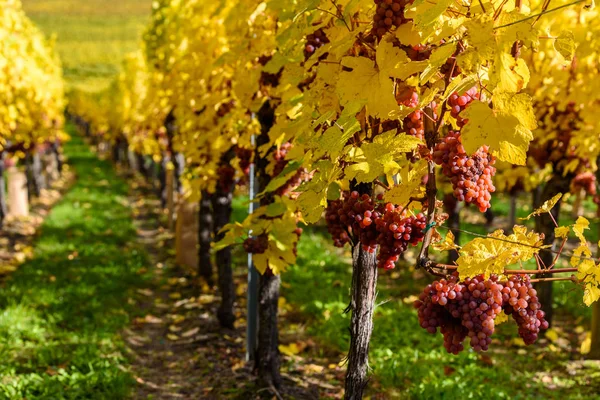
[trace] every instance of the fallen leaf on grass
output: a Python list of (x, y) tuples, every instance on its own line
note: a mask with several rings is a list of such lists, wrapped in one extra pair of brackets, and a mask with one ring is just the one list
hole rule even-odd
[(186, 338), (189, 337), (190, 337), (196, 334), (200, 331), (200, 328), (198, 327), (191, 329), (181, 334), (181, 336)]

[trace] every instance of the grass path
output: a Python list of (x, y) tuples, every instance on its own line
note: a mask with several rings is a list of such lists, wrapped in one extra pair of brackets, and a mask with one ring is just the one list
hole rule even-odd
[(128, 190), (127, 184), (116, 176), (110, 164), (97, 159), (79, 137), (74, 135), (72, 141), (66, 145), (65, 151), (78, 178), (73, 187), (55, 207), (44, 223), (35, 245), (34, 258), (23, 265), (0, 288), (0, 399), (119, 399), (127, 396), (133, 384), (132, 378), (127, 371), (119, 331), (128, 324), (132, 306), (127, 303), (131, 294), (146, 279), (140, 272), (147, 256), (136, 247), (136, 235), (126, 197)]

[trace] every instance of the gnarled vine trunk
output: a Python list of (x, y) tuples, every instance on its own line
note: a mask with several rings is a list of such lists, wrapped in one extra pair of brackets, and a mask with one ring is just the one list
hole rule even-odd
[(206, 281), (209, 286), (213, 286), (213, 269), (211, 257), (211, 246), (213, 227), (213, 220), (211, 196), (207, 191), (202, 191), (199, 206), (198, 247), (198, 274)]
[[(217, 251), (215, 256), (218, 273), (218, 282), (221, 295), (221, 303), (217, 313), (218, 318), (222, 327), (233, 329), (235, 320), (234, 308), (235, 298), (235, 288), (232, 269), (232, 260), (231, 247), (228, 246)], [(232, 210), (232, 202), (234, 182), (229, 183), (229, 187), (223, 187), (223, 183), (219, 182), (212, 197), (212, 202), (214, 221), (214, 233), (215, 241), (219, 241), (223, 238), (225, 234), (220, 232), (226, 224), (230, 222)], [(221, 164), (228, 164), (233, 156), (233, 150), (222, 156)]]
[[(278, 327), (277, 323), (279, 294), (281, 281), (280, 277), (276, 275), (268, 268), (266, 272), (259, 277), (259, 291), (258, 296), (259, 312), (258, 346), (256, 356), (256, 365), (260, 384), (273, 387), (278, 390), (281, 386), (280, 363), (280, 356), (278, 346)], [(269, 102), (265, 102), (258, 113), (258, 118), (261, 125), (261, 134), (257, 137), (255, 158), (258, 187), (258, 192), (262, 192), (267, 186), (271, 179), (266, 170), (269, 161), (259, 153), (258, 149), (269, 141), (269, 132), (274, 123), (275, 118), (274, 109)], [(268, 195), (261, 198), (261, 206), (270, 204), (273, 198)]]
[(345, 399), (350, 400), (362, 399), (368, 380), (368, 363), (369, 345), (373, 329), (373, 315), (375, 304), (377, 279), (378, 273), (376, 263), (376, 254), (363, 250), (359, 242), (353, 250), (353, 267), (351, 303), (349, 308), (352, 312), (350, 328), (351, 337), (347, 370), (345, 381)]

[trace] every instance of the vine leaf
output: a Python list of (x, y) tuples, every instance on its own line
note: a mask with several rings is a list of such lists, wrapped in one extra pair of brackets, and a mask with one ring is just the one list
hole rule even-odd
[(400, 171), (399, 176), (401, 181), (399, 185), (394, 186), (391, 190), (387, 191), (384, 196), (385, 201), (398, 205), (407, 205), (411, 198), (422, 193), (423, 178), (427, 173), (428, 166), (426, 161), (420, 160), (414, 165), (407, 165)]
[(358, 100), (366, 100), (368, 115), (379, 118), (386, 118), (391, 110), (398, 108), (393, 92), (393, 81), (388, 77), (380, 73), (371, 60), (365, 57), (344, 57), (341, 62), (343, 66), (353, 70), (349, 72), (341, 71), (336, 90), (342, 105)]
[(500, 160), (514, 164), (525, 165), (526, 159), (526, 153), (533, 136), (531, 130), (536, 128), (536, 123), (532, 108), (531, 98), (527, 94), (500, 93), (494, 95), (494, 109), (490, 108), (486, 102), (475, 101), (461, 113), (462, 117), (469, 120), (462, 130), (463, 144), (467, 153), (472, 154), (484, 145), (488, 145), (493, 155)]
[(461, 279), (478, 275), (483, 273), (487, 278), (491, 274), (502, 274), (506, 266), (529, 260), (542, 248), (543, 241), (540, 235), (534, 232), (528, 232), (526, 227), (517, 225), (513, 229), (514, 233), (507, 237), (502, 230), (498, 230), (490, 234), (485, 238), (477, 238), (463, 246), (459, 253), (459, 257), (456, 262), (458, 266), (458, 271)]
[(573, 58), (576, 48), (574, 34), (570, 31), (564, 31), (561, 32), (554, 42), (554, 47), (558, 53), (560, 53), (565, 59), (565, 60), (570, 62)]
[(456, 250), (460, 248), (455, 242), (455, 236), (452, 231), (448, 231), (444, 239), (439, 242), (432, 244), (432, 248), (435, 250), (439, 251), (443, 251)]
[[(553, 207), (557, 204), (560, 199), (562, 198), (563, 194), (559, 193), (554, 196), (550, 199), (544, 202), (540, 207), (536, 209), (526, 217), (520, 220), (529, 220), (532, 216), (536, 216), (540, 215), (544, 213), (549, 213)], [(555, 230), (555, 234), (559, 237), (564, 237), (564, 229), (559, 229), (560, 235)], [(558, 227), (561, 228), (565, 227)], [(567, 229), (568, 232), (568, 226)]]

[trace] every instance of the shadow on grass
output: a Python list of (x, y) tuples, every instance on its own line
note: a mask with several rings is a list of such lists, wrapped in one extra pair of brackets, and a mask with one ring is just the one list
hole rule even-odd
[(134, 247), (136, 234), (126, 200), (128, 188), (125, 182), (116, 177), (111, 165), (96, 158), (75, 133), (64, 149), (78, 177), (77, 182), (52, 211), (43, 225), (40, 236), (35, 243), (34, 258), (22, 265), (0, 289), (0, 397), (12, 399), (116, 399), (126, 397), (133, 382), (126, 370), (118, 332), (128, 323), (131, 310), (127, 303), (131, 292), (146, 279), (138, 272), (145, 263), (145, 255)]

